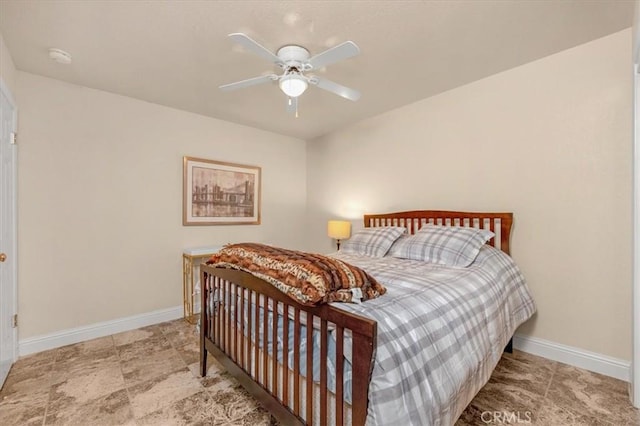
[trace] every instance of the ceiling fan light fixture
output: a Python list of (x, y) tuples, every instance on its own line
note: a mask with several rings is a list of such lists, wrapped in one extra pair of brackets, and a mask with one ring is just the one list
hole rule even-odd
[(308, 84), (305, 78), (299, 74), (289, 74), (282, 77), (279, 82), (279, 87), (288, 97), (295, 98), (299, 96), (305, 92), (308, 87)]

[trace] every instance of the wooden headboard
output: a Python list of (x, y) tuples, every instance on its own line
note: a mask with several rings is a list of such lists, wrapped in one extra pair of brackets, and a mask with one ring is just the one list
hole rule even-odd
[(464, 212), (428, 210), (409, 211), (381, 214), (364, 214), (364, 227), (393, 226), (403, 226), (407, 228), (409, 233), (413, 234), (427, 223), (448, 226), (461, 226), (488, 229), (495, 233), (496, 237), (491, 239), (488, 243), (508, 254), (510, 253), (509, 248), (510, 235), (513, 218), (513, 213)]

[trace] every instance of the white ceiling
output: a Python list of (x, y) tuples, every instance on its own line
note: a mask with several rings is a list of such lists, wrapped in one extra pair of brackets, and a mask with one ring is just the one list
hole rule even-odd
[[(349, 1), (91, 1), (59, 0), (39, 1), (1, 0), (0, 5), (0, 31), (18, 69), (72, 83), (301, 138), (310, 139), (357, 121), (629, 27), (633, 19), (633, 0), (579, 0)], [(359, 56), (330, 66), (317, 74), (363, 92), (359, 102), (352, 102), (313, 87), (300, 97), (300, 118), (285, 112), (286, 99), (275, 83), (228, 92), (217, 90), (219, 85), (275, 71), (275, 67), (259, 57), (234, 46), (226, 36), (234, 32), (243, 32), (273, 51), (286, 44), (303, 45), (312, 55), (347, 40), (356, 42), (362, 51)], [(50, 46), (64, 49), (73, 56), (73, 64), (65, 66), (51, 61), (46, 54)]]

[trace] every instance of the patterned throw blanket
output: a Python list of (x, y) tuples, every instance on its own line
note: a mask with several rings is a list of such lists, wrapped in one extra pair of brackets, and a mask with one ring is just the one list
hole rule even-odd
[(352, 302), (357, 303), (378, 297), (386, 292), (385, 288), (363, 270), (340, 260), (322, 255), (290, 250), (256, 243), (239, 243), (225, 246), (219, 253), (215, 254), (206, 262), (210, 265), (241, 270), (249, 273), (268, 282), (287, 295), (303, 305), (312, 306), (332, 302)]

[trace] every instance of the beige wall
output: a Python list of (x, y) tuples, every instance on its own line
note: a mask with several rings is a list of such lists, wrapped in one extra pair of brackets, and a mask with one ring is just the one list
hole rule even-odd
[(11, 92), (14, 97), (15, 95), (15, 80), (16, 70), (11, 56), (4, 42), (2, 34), (0, 34), (0, 76), (8, 87)]
[(634, 10), (633, 33), (633, 48), (635, 64), (636, 63), (640, 64), (640, 0), (636, 0)]
[(629, 29), (392, 111), (358, 123), (308, 144), (307, 204), (313, 249), (323, 251), (332, 249), (325, 232), (327, 218), (350, 217), (360, 226), (362, 212), (383, 212), (410, 209), (441, 209), (483, 211), (514, 211), (515, 221), (511, 252), (527, 277), (539, 309), (536, 317), (519, 329), (521, 333), (627, 360), (631, 360), (631, 130), (632, 126), (631, 33)]
[[(306, 171), (305, 142), (300, 140), (25, 73), (18, 72), (16, 95), (20, 106), (19, 185), (19, 285), (20, 339), (181, 305), (181, 248), (247, 240), (270, 242), (291, 247), (302, 247), (305, 211)], [(262, 225), (182, 227), (182, 159), (184, 155), (262, 166)]]

